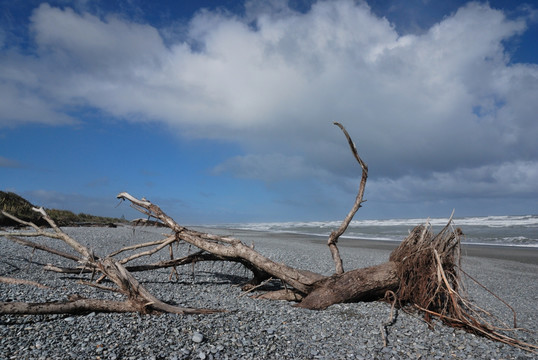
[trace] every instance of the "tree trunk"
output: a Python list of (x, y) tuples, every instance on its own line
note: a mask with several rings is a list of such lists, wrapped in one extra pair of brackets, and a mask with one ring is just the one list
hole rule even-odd
[(353, 270), (341, 274), (337, 274), (319, 281), (315, 283), (313, 289), (297, 306), (304, 308), (321, 310), (337, 303), (377, 300), (383, 298), (387, 291), (395, 291), (399, 285), (399, 280), (397, 274), (398, 263), (392, 262), (387, 262), (379, 265)]

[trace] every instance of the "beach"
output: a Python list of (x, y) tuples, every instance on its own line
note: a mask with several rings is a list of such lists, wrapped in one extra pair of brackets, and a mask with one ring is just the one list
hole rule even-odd
[[(380, 330), (391, 314), (390, 303), (374, 302), (333, 305), (322, 312), (295, 308), (288, 302), (250, 299), (241, 292), (240, 285), (248, 281), (250, 273), (237, 263), (199, 263), (178, 268), (178, 278), (169, 279), (170, 269), (134, 273), (135, 277), (158, 298), (175, 305), (227, 310), (223, 312), (207, 315), (155, 315), (90, 313), (82, 315), (44, 315), (22, 316), (0, 315), (0, 359), (331, 359), (534, 359), (535, 354), (434, 322), (432, 329), (419, 313), (399, 310), (393, 324), (387, 327), (386, 347)], [(531, 330), (514, 333), (523, 341), (538, 344), (538, 316), (538, 249), (500, 246), (463, 245), (462, 269), (470, 276), (464, 278), (470, 299), (482, 308), (492, 311), (508, 324), (513, 325), (512, 310), (480, 286), (485, 287), (509, 304), (517, 312), (517, 326)], [(50, 301), (63, 300), (74, 294), (91, 298), (122, 299), (120, 295), (79, 284), (78, 280), (90, 280), (89, 274), (66, 275), (43, 271), (43, 265), (49, 263), (61, 266), (74, 266), (72, 262), (38, 250), (33, 251), (0, 237), (0, 276), (32, 280), (48, 286), (44, 289), (26, 285), (0, 284), (0, 301)], [(271, 259), (299, 268), (329, 275), (333, 272), (334, 266), (324, 238), (307, 235), (231, 229), (202, 229), (213, 233), (234, 236)], [(166, 229), (120, 227), (116, 228), (65, 228), (66, 232), (102, 256), (121, 247), (158, 239)], [(397, 242), (351, 239), (341, 238), (339, 245), (346, 270), (379, 264), (386, 261)], [(62, 250), (68, 250), (65, 245), (55, 240), (35, 239)], [(168, 250), (142, 261), (155, 261), (168, 258)], [(175, 250), (176, 254), (195, 250), (182, 243)], [(281, 286), (277, 281), (271, 287)]]
[[(478, 257), (482, 258), (506, 260), (537, 265), (538, 261), (538, 248), (511, 246), (487, 245), (462, 244), (461, 248), (463, 257)], [(339, 243), (343, 247), (367, 248), (392, 251), (394, 249), (398, 246), (399, 242), (391, 241), (381, 241), (361, 239), (348, 239), (342, 238)], [(325, 243), (327, 239), (312, 240), (322, 243)]]

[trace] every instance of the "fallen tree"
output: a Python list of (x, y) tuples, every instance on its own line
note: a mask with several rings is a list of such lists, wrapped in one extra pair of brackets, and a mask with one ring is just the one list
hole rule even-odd
[[(186, 313), (208, 313), (224, 310), (186, 308), (170, 305), (156, 298), (137, 281), (131, 272), (167, 268), (172, 268), (171, 277), (177, 266), (203, 261), (228, 261), (240, 263), (252, 272), (252, 279), (242, 287), (244, 291), (252, 291), (271, 279), (279, 279), (284, 285), (283, 289), (256, 296), (267, 299), (283, 299), (296, 301), (298, 307), (321, 310), (338, 303), (387, 299), (395, 306), (413, 307), (425, 314), (426, 319), (437, 318), (449, 325), (532, 351), (538, 348), (506, 335), (499, 328), (484, 320), (483, 314), (488, 314), (468, 301), (463, 291), (460, 261), (460, 240), (462, 232), (452, 226), (452, 220), (437, 234), (433, 233), (428, 223), (414, 228), (391, 255), (386, 263), (365, 268), (344, 271), (337, 244), (355, 214), (361, 206), (368, 174), (368, 167), (361, 159), (352, 140), (343, 126), (335, 122), (345, 134), (352, 152), (362, 169), (362, 174), (357, 197), (351, 210), (339, 228), (330, 234), (328, 244), (335, 266), (335, 275), (328, 276), (296, 268), (271, 260), (238, 239), (195, 231), (178, 224), (155, 204), (123, 192), (116, 197), (129, 202), (132, 206), (146, 216), (147, 220), (136, 220), (140, 224), (146, 222), (158, 223), (170, 229), (172, 234), (161, 240), (127, 247), (101, 257), (62, 231), (42, 208), (34, 208), (53, 230), (44, 230), (31, 222), (27, 222), (7, 213), (2, 214), (13, 220), (32, 229), (15, 233), (0, 232), (0, 235), (25, 246), (44, 251), (78, 262), (78, 266), (74, 268), (64, 268), (48, 265), (47, 270), (62, 272), (92, 272), (92, 281), (85, 284), (107, 290), (119, 292), (125, 295), (125, 301), (99, 300), (76, 297), (64, 302), (44, 303), (0, 302), (0, 314), (84, 313), (89, 311), (153, 313), (157, 312)], [(78, 255), (67, 253), (24, 239), (39, 236), (60, 239), (72, 248)], [(170, 260), (149, 264), (131, 266), (125, 265), (132, 260), (153, 254), (163, 249), (169, 249)], [(174, 257), (172, 245), (179, 242), (185, 242), (197, 248), (199, 252), (179, 257)], [(124, 251), (151, 248), (130, 256), (118, 258)], [(101, 284), (105, 277), (117, 286), (113, 288)], [(100, 275), (95, 282), (95, 275)]]

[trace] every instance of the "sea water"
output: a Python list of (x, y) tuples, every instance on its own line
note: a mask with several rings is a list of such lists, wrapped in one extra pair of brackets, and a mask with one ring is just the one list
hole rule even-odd
[[(452, 222), (453, 226), (461, 228), (464, 234), (462, 242), (471, 244), (513, 246), (538, 247), (538, 215), (523, 215), (521, 216), (502, 216), (468, 217), (454, 218)], [(448, 222), (449, 218), (436, 218), (428, 219), (415, 218), (411, 219), (355, 220), (351, 222), (346, 232), (342, 237), (383, 241), (400, 241), (404, 239), (412, 228), (418, 225), (428, 222), (432, 225), (434, 231), (440, 231)], [(282, 222), (222, 224), (217, 227), (223, 228), (286, 233), (295, 233), (326, 237), (341, 225), (341, 221), (313, 221), (311, 222)]]

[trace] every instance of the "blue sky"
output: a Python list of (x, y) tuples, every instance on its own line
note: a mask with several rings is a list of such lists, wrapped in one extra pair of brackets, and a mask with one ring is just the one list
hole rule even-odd
[(422, 0), (404, 1), (140, 1), (0, 1), (0, 190), (17, 192), (37, 205), (110, 216), (139, 216), (125, 204), (118, 205), (115, 195), (123, 191), (152, 200), (182, 224), (284, 221), (335, 220), (343, 218), (355, 199), (361, 172), (334, 120), (345, 124), (370, 170), (364, 203), (356, 218), (399, 218), (448, 216), (454, 208), (457, 216), (480, 215), (537, 214), (538, 197), (538, 8), (530, 2), (510, 1), (471, 2)]

